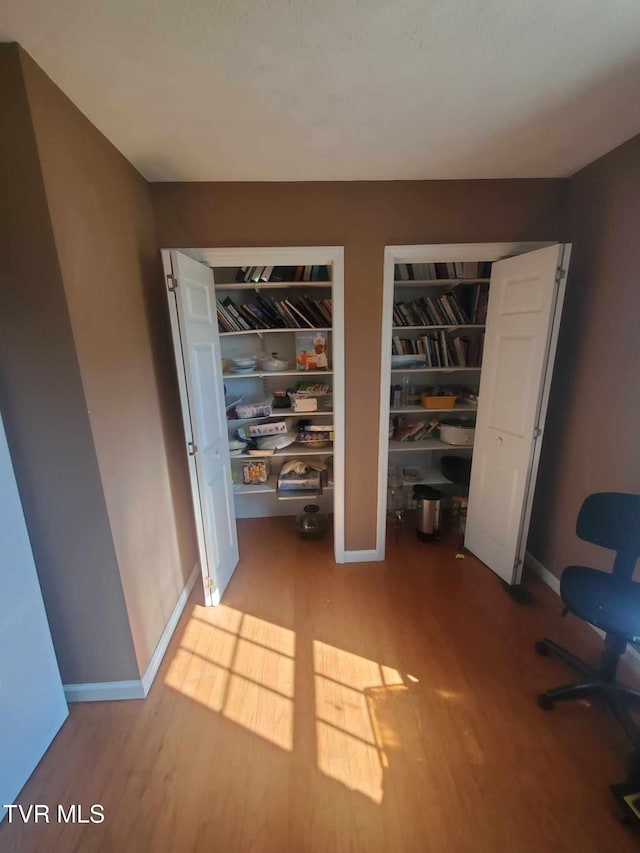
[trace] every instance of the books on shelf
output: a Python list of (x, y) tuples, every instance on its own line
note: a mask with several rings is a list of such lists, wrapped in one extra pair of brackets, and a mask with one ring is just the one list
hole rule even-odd
[(428, 421), (412, 421), (402, 417), (398, 417), (393, 420), (393, 429), (392, 438), (396, 441), (406, 442), (407, 441), (418, 441), (426, 439), (435, 429), (439, 425), (440, 417), (435, 417)]
[(306, 282), (313, 281), (330, 282), (331, 278), (329, 267), (325, 265), (291, 266), (245, 266), (238, 269), (234, 280), (238, 283), (260, 283), (294, 282), (299, 281)]
[(229, 297), (216, 301), (219, 331), (224, 332), (277, 329), (282, 328), (325, 328), (332, 326), (332, 299), (312, 299), (305, 296), (300, 296), (276, 300), (267, 294), (260, 294), (252, 302), (238, 303)]
[(408, 302), (396, 301), (393, 307), (393, 325), (401, 327), (453, 325), (476, 325), (485, 323), (488, 303), (488, 287), (480, 285), (465, 285), (438, 296), (424, 296)]
[(457, 279), (474, 279), (490, 277), (491, 262), (477, 261), (465, 261), (459, 262), (413, 263), (399, 263), (395, 265), (395, 280), (399, 282), (422, 281)]
[(394, 355), (421, 355), (425, 357), (425, 367), (481, 367), (484, 333), (470, 335), (469, 337), (448, 335), (443, 329), (414, 338), (401, 338), (395, 335), (392, 339), (392, 351)]

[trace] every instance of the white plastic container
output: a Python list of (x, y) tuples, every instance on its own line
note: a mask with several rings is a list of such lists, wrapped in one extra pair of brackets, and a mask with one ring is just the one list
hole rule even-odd
[(287, 424), (284, 420), (265, 424), (248, 425), (239, 429), (238, 433), (241, 438), (249, 438), (273, 435), (281, 434), (287, 432)]
[(441, 423), (439, 427), (441, 441), (448, 444), (458, 446), (470, 446), (474, 443), (475, 429), (474, 425), (458, 425)]
[(272, 396), (261, 400), (252, 402), (246, 401), (236, 404), (236, 414), (238, 419), (249, 419), (259, 417), (270, 417), (272, 414)]

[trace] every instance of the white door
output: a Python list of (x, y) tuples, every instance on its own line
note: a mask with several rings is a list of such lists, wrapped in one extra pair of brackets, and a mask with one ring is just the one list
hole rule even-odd
[[(555, 245), (515, 257), (495, 262), (492, 270), (470, 487), (465, 546), (510, 585), (519, 583), (521, 574), (543, 427), (563, 292), (560, 271), (565, 246)], [(568, 262), (568, 250), (566, 246), (565, 266)]]
[(178, 371), (183, 364), (185, 382), (180, 383), (189, 453), (192, 457), (190, 468), (200, 549), (200, 555), (207, 604), (218, 604), (236, 566), (239, 558), (228, 444), (228, 437), (213, 275), (211, 268), (178, 252), (170, 252), (175, 284), (174, 296), (177, 309), (181, 347)]
[(68, 714), (68, 710), (55, 655), (3, 426), (0, 419), (0, 650), (0, 731), (3, 737), (0, 752), (0, 821), (6, 812), (5, 806), (13, 802), (45, 752)]

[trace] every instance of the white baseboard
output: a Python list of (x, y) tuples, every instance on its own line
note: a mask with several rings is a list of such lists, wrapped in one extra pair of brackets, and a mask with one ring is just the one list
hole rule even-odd
[(200, 573), (200, 566), (196, 564), (189, 577), (183, 589), (164, 629), (147, 667), (141, 679), (133, 680), (109, 682), (93, 682), (64, 685), (64, 691), (68, 702), (108, 701), (120, 700), (142, 699), (146, 697), (153, 682), (192, 589)]
[(147, 667), (142, 677), (142, 682), (145, 698), (155, 678), (178, 622), (197, 579), (200, 575), (200, 565), (196, 563), (181, 593)]
[(382, 561), (384, 558), (384, 554), (377, 549), (373, 549), (369, 550), (347, 550), (343, 552), (341, 562), (346, 563), (371, 562)]
[(525, 555), (525, 564), (534, 570), (543, 580), (556, 594), (560, 595), (560, 580), (529, 552), (527, 551)]
[(142, 680), (135, 680), (108, 682), (97, 682), (70, 684), (64, 684), (64, 692), (68, 702), (82, 702), (105, 701), (137, 699), (144, 699), (145, 697)]
[[(560, 595), (560, 580), (544, 566), (528, 550), (525, 555), (525, 565), (529, 566), (557, 595)], [(640, 670), (640, 652), (628, 645), (624, 656), (630, 665)], [(601, 629), (589, 623), (584, 623), (589, 625), (602, 639), (606, 635)]]

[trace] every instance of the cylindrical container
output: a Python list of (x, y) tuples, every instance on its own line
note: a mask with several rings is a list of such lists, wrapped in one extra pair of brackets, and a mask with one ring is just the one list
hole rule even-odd
[(296, 518), (296, 528), (299, 535), (302, 539), (320, 539), (326, 534), (329, 528), (329, 522), (326, 514), (320, 512), (320, 506), (311, 504), (305, 506), (302, 511)]
[(413, 500), (417, 502), (417, 521), (416, 534), (418, 539), (422, 541), (434, 541), (439, 539), (440, 531), (440, 516), (442, 493), (436, 489), (423, 484), (419, 484), (413, 487)]

